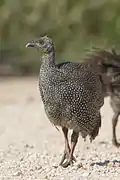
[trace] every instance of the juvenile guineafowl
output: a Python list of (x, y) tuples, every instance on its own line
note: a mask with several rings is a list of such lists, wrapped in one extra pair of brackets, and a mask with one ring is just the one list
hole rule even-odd
[[(52, 39), (46, 36), (43, 36), (39, 40), (33, 41), (27, 43), (26, 47), (34, 47), (42, 51), (42, 61), (40, 69), (39, 82), (39, 87), (42, 100), (44, 104), (44, 108), (47, 116), (51, 123), (57, 126), (61, 126), (64, 135), (65, 141), (65, 150), (62, 159), (60, 163), (63, 167), (66, 167), (72, 163), (75, 159), (73, 156), (74, 151), (78, 138), (80, 132), (83, 138), (87, 138), (85, 137), (89, 134), (91, 142), (98, 135), (99, 129), (101, 126), (101, 119), (100, 110), (104, 103), (103, 88), (102, 90), (101, 75), (92, 69), (94, 69), (88, 62), (82, 63), (77, 63), (67, 62), (69, 63), (56, 64), (55, 55), (54, 45)], [(71, 148), (68, 141), (68, 128), (73, 130), (71, 137)]]
[(116, 53), (114, 49), (111, 50), (113, 51), (109, 51), (98, 49), (96, 49), (89, 57), (89, 59), (91, 59), (93, 63), (98, 61), (101, 62), (101, 69), (98, 69), (102, 72), (104, 72), (109, 79), (108, 84), (103, 84), (105, 92), (104, 95), (106, 96), (110, 96), (110, 103), (114, 113), (112, 120), (112, 128), (113, 136), (112, 141), (115, 146), (119, 147), (120, 145), (120, 143), (118, 143), (116, 135), (116, 128), (118, 120), (120, 113), (120, 55)]

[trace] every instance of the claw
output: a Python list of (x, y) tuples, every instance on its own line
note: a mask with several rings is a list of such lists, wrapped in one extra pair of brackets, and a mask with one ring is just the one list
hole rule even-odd
[(68, 166), (73, 164), (73, 160), (67, 160), (66, 162), (62, 164), (63, 169), (64, 168), (67, 168)]
[[(68, 162), (69, 157), (69, 153), (65, 152), (64, 153), (61, 160), (59, 164), (60, 166), (64, 166), (62, 165), (67, 163), (66, 162)], [(72, 158), (72, 160), (71, 160), (73, 164), (73, 161), (76, 162), (76, 159), (73, 155)], [(64, 163), (63, 162), (67, 159), (68, 160)]]

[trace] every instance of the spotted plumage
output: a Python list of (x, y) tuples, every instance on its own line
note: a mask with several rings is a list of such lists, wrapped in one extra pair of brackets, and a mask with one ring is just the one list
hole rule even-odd
[[(49, 37), (45, 36), (39, 39), (39, 40), (27, 43), (27, 46), (36, 47), (42, 49), (42, 61), (40, 69), (39, 84), (40, 93), (43, 101), (46, 114), (51, 123), (57, 126), (61, 126), (64, 134), (65, 140), (65, 150), (64, 157), (60, 164), (66, 167), (74, 160), (73, 153), (78, 138), (79, 132), (83, 138), (87, 138), (85, 137), (89, 134), (91, 142), (98, 134), (101, 124), (101, 120), (100, 109), (104, 102), (103, 89), (101, 81), (101, 74), (95, 70), (89, 62), (75, 63), (71, 62), (59, 64), (56, 64), (55, 57), (55, 53), (54, 46), (52, 41)], [(72, 129), (73, 133), (71, 137), (71, 149), (68, 143), (67, 135), (68, 129)], [(64, 164), (63, 162), (67, 157), (67, 160)]]

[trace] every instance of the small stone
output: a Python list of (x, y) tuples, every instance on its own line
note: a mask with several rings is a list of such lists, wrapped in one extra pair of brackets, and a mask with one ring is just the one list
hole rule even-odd
[(53, 166), (56, 170), (58, 167), (58, 165), (53, 165)]
[(35, 169), (38, 170), (42, 169), (42, 166), (36, 166)]
[(26, 148), (31, 148), (31, 149), (35, 147), (33, 145), (25, 144), (24, 148), (25, 147)]
[(83, 167), (82, 163), (78, 163), (80, 164), (77, 164), (77, 168), (82, 168)]
[(24, 160), (23, 156), (21, 159), (20, 157), (20, 161), (23, 161)]
[(14, 175), (15, 176), (21, 176), (22, 175), (22, 171), (17, 171), (19, 172), (15, 172)]

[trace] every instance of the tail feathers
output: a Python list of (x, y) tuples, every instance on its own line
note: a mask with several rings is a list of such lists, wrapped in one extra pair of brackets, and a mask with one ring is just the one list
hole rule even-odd
[(89, 55), (88, 53), (88, 57), (89, 61), (91, 58), (92, 62), (96, 63), (94, 62), (98, 62), (98, 64), (103, 65), (104, 65), (104, 68), (113, 67), (120, 68), (120, 54), (116, 54), (118, 53), (114, 50), (116, 49), (112, 49), (111, 51), (104, 50), (99, 48), (94, 48), (93, 46), (92, 51), (91, 49)]
[(99, 119), (98, 123), (90, 134), (90, 142), (91, 142), (95, 139), (99, 132), (99, 130), (101, 127), (101, 117), (99, 113), (99, 117), (98, 121)]

